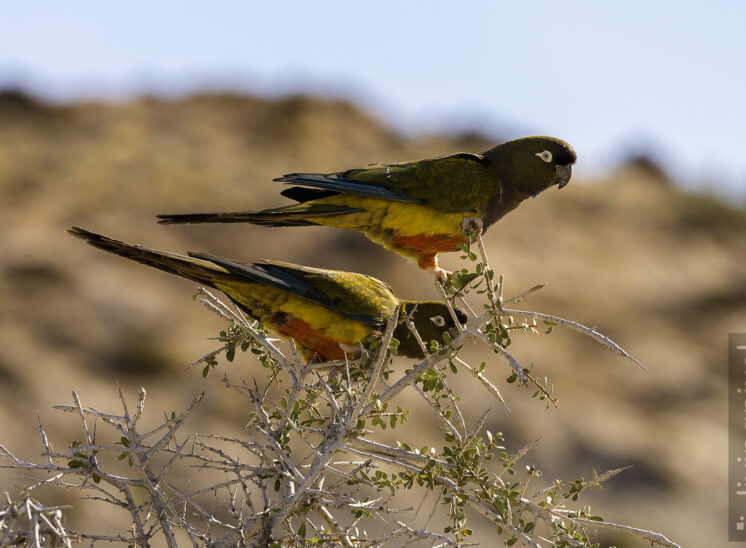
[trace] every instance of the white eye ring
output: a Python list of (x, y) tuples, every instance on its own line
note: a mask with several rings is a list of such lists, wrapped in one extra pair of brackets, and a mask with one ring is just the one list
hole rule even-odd
[(431, 317), (429, 318), (431, 322), (433, 322), (436, 326), (441, 327), (445, 326), (445, 320), (442, 316), (438, 315), (438, 316)]
[(542, 160), (547, 163), (551, 162), (553, 157), (550, 151), (546, 150), (545, 151), (538, 153), (534, 154)]

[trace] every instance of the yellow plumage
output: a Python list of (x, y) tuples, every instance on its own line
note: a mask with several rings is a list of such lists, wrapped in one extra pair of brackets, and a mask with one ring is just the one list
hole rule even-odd
[(394, 231), (403, 236), (446, 234), (455, 234), (460, 232), (460, 222), (466, 217), (475, 215), (472, 213), (445, 213), (436, 211), (431, 208), (410, 203), (392, 201), (348, 195), (338, 195), (317, 200), (316, 203), (325, 203), (353, 208), (363, 209), (363, 211), (326, 217), (308, 215), (316, 224), (375, 233), (387, 230)]
[(344, 316), (339, 313), (320, 306), (316, 303), (296, 296), (280, 289), (260, 284), (249, 284), (244, 281), (235, 282), (215, 281), (215, 287), (243, 303), (254, 311), (255, 316), (262, 320), (267, 326), (277, 330), (282, 330), (281, 322), (277, 322), (273, 320), (278, 314), (285, 313), (306, 323), (312, 329), (318, 332), (327, 338), (353, 345), (360, 341), (365, 341), (371, 333), (371, 326)]

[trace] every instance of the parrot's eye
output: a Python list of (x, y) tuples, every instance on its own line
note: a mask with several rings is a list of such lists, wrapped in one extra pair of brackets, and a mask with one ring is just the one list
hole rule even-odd
[(542, 160), (547, 163), (551, 162), (553, 157), (550, 151), (546, 150), (545, 151), (538, 153), (534, 154)]
[(445, 320), (442, 316), (438, 315), (438, 316), (431, 317), (429, 318), (431, 322), (433, 322), (436, 326), (441, 327), (445, 326)]

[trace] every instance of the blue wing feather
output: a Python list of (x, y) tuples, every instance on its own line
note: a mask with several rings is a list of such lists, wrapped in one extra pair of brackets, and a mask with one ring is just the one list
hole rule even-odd
[(402, 191), (398, 189), (350, 181), (336, 174), (329, 175), (306, 173), (293, 173), (273, 180), (275, 181), (334, 191), (336, 192), (355, 195), (359, 196), (422, 204), (422, 200), (416, 199), (409, 196)]

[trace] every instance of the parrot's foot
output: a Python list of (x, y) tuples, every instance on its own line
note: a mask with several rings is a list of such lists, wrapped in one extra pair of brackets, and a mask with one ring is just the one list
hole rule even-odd
[(418, 258), (418, 266), (425, 271), (433, 273), (440, 280), (444, 282), (453, 274), (451, 272), (441, 268), (438, 264), (437, 257), (434, 255), (420, 255)]
[[(361, 354), (364, 351), (361, 345), (350, 345), (340, 342), (338, 345), (340, 350), (344, 353), (344, 357), (337, 357), (337, 359), (344, 359), (345, 362), (349, 356), (350, 359), (357, 359)], [(329, 374), (329, 378), (343, 377), (347, 367), (344, 365), (329, 365), (331, 366), (317, 367), (313, 370)], [(323, 362), (324, 360), (319, 359), (318, 354), (314, 354), (316, 361)]]
[(445, 282), (449, 279), (452, 274), (453, 273), (449, 271), (444, 269), (437, 267), (431, 270), (427, 270), (435, 274), (436, 278), (443, 282)]
[(340, 349), (345, 353), (350, 355), (353, 357), (357, 357), (361, 352), (361, 347), (359, 346), (345, 344), (340, 342), (339, 345)]

